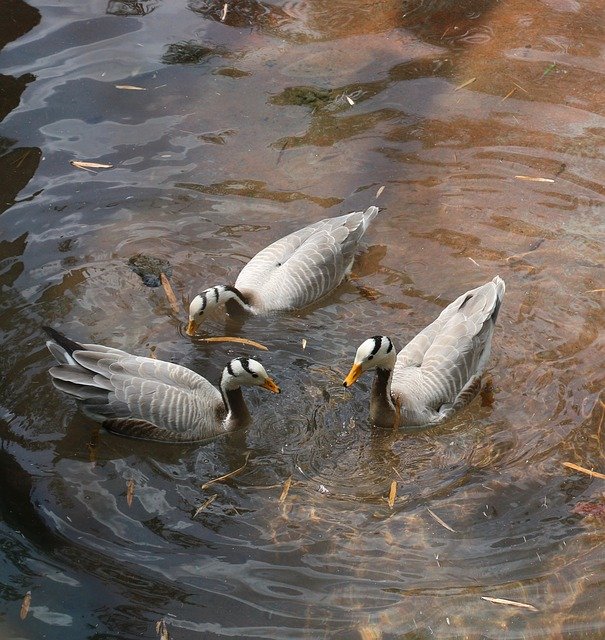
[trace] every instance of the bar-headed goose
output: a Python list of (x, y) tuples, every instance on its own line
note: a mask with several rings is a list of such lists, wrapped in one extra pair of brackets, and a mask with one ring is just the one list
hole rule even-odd
[(370, 223), (380, 210), (375, 206), (371, 206), (363, 212), (354, 212), (334, 218), (325, 219), (307, 226), (278, 240), (259, 252), (244, 266), (233, 286), (221, 285), (208, 288), (192, 300), (189, 310), (188, 335), (193, 335), (205, 314), (218, 305), (225, 304), (228, 312), (242, 310), (254, 315), (264, 315), (282, 311), (300, 309), (316, 301), (340, 284), (351, 268), (356, 250)]
[(43, 327), (51, 339), (45, 344), (60, 364), (50, 369), (54, 386), (76, 398), (85, 414), (98, 421), (111, 432), (128, 437), (167, 442), (200, 442), (245, 425), (249, 422), (250, 416), (242, 395), (241, 386), (259, 386), (278, 394), (280, 389), (257, 360), (245, 358), (233, 359), (224, 369), (220, 382), (220, 391), (208, 382), (205, 378), (182, 366), (151, 358), (136, 356), (120, 350), (96, 344), (80, 344), (49, 327)]
[(365, 370), (376, 369), (370, 400), (370, 417), (372, 422), (380, 427), (433, 425), (443, 421), (469, 402), (480, 391), (481, 375), (489, 359), (491, 342), (496, 320), (505, 292), (505, 282), (497, 275), (493, 280), (462, 295), (444, 309), (437, 319), (417, 335), (397, 354), (390, 337), (376, 336), (367, 340), (358, 348), (352, 368), (344, 381), (344, 387), (352, 386)]

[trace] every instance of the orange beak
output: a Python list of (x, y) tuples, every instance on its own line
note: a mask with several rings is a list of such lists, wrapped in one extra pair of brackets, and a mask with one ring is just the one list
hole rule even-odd
[(345, 379), (343, 383), (343, 387), (349, 387), (353, 384), (358, 380), (362, 373), (362, 369), (361, 364), (353, 364), (349, 373)]
[(262, 386), (264, 388), (272, 392), (277, 394), (281, 393), (281, 391), (279, 387), (276, 383), (275, 381), (270, 378), (266, 378)]
[(197, 328), (197, 326), (194, 320), (190, 319), (188, 322), (186, 330), (186, 334), (189, 336), (194, 336)]

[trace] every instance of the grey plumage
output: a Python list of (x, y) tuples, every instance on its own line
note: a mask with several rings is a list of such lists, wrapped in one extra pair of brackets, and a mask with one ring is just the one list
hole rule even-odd
[[(490, 355), (492, 335), (505, 291), (505, 282), (497, 275), (493, 280), (462, 295), (444, 309), (437, 319), (418, 334), (394, 357), (378, 350), (376, 357), (368, 358), (369, 351), (376, 343), (370, 339), (359, 347), (354, 366), (344, 385), (352, 384), (366, 369), (378, 368), (371, 398), (371, 415), (374, 422), (383, 426), (391, 426), (397, 417), (402, 425), (417, 426), (440, 423), (469, 402), (479, 390), (481, 377)], [(380, 374), (381, 370), (389, 374)]]
[(238, 276), (234, 286), (221, 285), (209, 288), (194, 298), (190, 304), (188, 334), (193, 335), (205, 311), (221, 304), (235, 305), (256, 316), (282, 311), (300, 309), (311, 304), (338, 286), (350, 271), (357, 248), (370, 223), (378, 213), (378, 207), (372, 206), (365, 210), (319, 221), (281, 238), (256, 254), (244, 267)]
[(84, 413), (114, 432), (133, 437), (165, 441), (180, 442), (204, 441), (246, 423), (249, 417), (241, 396), (240, 385), (257, 385), (278, 392), (278, 387), (268, 377), (260, 362), (245, 359), (247, 370), (242, 366), (233, 367), (243, 359), (233, 360), (223, 373), (220, 391), (201, 376), (182, 366), (155, 359), (132, 355), (120, 350), (94, 344), (80, 344), (70, 340), (55, 330), (44, 327), (51, 338), (46, 345), (60, 364), (49, 370), (56, 388), (75, 397)]
[(251, 299), (253, 312), (260, 314), (305, 307), (335, 288), (350, 271), (357, 248), (369, 225), (378, 212), (378, 208), (373, 206), (362, 212), (354, 212), (334, 218), (325, 219), (283, 237), (256, 254), (241, 271), (234, 286)]

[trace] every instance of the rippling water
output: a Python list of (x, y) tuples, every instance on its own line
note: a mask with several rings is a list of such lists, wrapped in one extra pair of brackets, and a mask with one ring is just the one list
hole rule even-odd
[[(5, 0), (0, 30), (0, 282), (2, 286), (3, 380), (0, 390), (0, 585), (0, 630), (6, 638), (154, 638), (161, 619), (172, 638), (413, 639), (425, 638), (602, 638), (604, 633), (603, 481), (564, 467), (566, 461), (605, 473), (603, 370), (603, 114), (602, 8), (598, 0), (490, 1), (258, 1), (218, 2)], [(229, 356), (254, 350), (188, 339), (161, 289), (147, 288), (126, 262), (139, 252), (171, 261), (173, 287), (184, 301), (206, 286), (233, 280), (247, 259), (266, 244), (303, 224), (375, 203), (383, 207), (348, 283), (308, 311), (238, 324), (215, 317), (205, 325), (209, 335), (236, 333), (267, 344), (262, 360), (284, 389), (280, 398), (247, 392), (255, 420), (248, 430), (196, 448), (124, 440), (99, 431), (51, 386), (41, 324), (56, 325), (78, 340), (98, 342), (183, 363), (215, 381)], [(405, 432), (376, 431), (367, 424), (369, 379), (346, 391), (340, 385), (360, 341), (386, 332), (400, 347), (460, 293), (497, 275), (506, 279), (507, 291), (494, 341), (487, 389), (469, 407), (438, 428)], [(77, 170), (70, 159), (112, 164), (112, 169)], [(532, 609), (482, 600), (482, 596), (525, 603)], [(204, 482), (238, 469), (233, 478), (202, 488)], [(24, 621), (19, 610), (28, 590), (32, 600)], [(387, 501), (393, 480), (398, 488), (392, 508)]]

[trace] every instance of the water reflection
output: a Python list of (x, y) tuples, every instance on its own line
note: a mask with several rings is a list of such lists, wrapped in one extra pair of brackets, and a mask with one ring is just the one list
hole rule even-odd
[[(154, 637), (156, 621), (164, 617), (173, 638), (365, 638), (601, 636), (604, 629), (593, 604), (602, 598), (602, 520), (587, 514), (602, 502), (600, 480), (562, 466), (567, 461), (605, 472), (600, 341), (602, 318), (602, 100), (594, 79), (601, 67), (600, 4), (553, 1), (543, 4), (481, 2), (231, 2), (222, 21), (223, 3), (109, 2), (105, 8), (74, 2), (39, 9), (11, 0), (16, 20), (0, 26), (2, 103), (0, 254), (4, 377), (0, 387), (1, 563), (0, 625), (7, 635)], [(284, 384), (278, 408), (251, 393), (252, 428), (202, 447), (162, 447), (96, 433), (74, 406), (52, 392), (40, 325), (53, 324), (83, 341), (95, 341), (185, 364), (216, 382), (223, 361), (242, 352), (233, 345), (210, 346), (179, 334), (184, 318), (173, 313), (161, 289), (146, 288), (126, 262), (139, 253), (170, 261), (177, 296), (187, 301), (200, 281), (230, 281), (262, 246), (311, 221), (375, 203), (384, 208), (349, 281), (317, 306), (291, 316), (208, 321), (207, 332), (246, 335), (271, 347), (262, 360)], [(445, 425), (429, 431), (376, 432), (367, 425), (367, 386), (346, 395), (340, 385), (356, 345), (367, 335), (387, 333), (402, 344), (457, 295), (499, 273), (508, 284), (490, 367), (491, 389)], [(68, 165), (75, 158), (110, 162), (114, 169), (89, 175)], [(531, 604), (537, 611), (480, 600), (483, 595)], [(20, 601), (32, 590), (31, 614), (19, 620)], [(243, 468), (232, 478), (201, 488), (207, 481)], [(138, 85), (145, 91), (119, 90), (115, 85)], [(288, 494), (279, 502), (287, 478), (293, 478)], [(388, 501), (393, 480), (397, 489), (392, 508)]]

